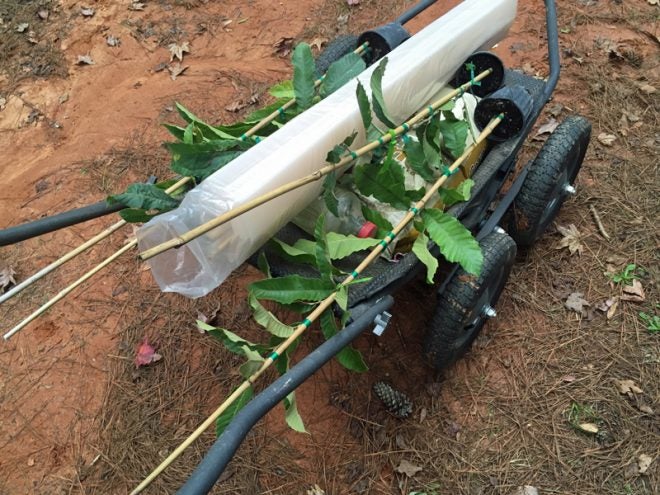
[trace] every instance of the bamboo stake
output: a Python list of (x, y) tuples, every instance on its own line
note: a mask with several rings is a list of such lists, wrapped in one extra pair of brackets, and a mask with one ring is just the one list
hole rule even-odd
[[(136, 495), (142, 491), (209, 427), (213, 424), (222, 413), (269, 368), (276, 359), (283, 354), (296, 339), (302, 335), (321, 314), (329, 308), (336, 299), (337, 291), (321, 301), (318, 305), (307, 317), (304, 322), (298, 325), (290, 336), (277, 347), (264, 361), (259, 369), (248, 378), (178, 447), (132, 491), (130, 495)], [(346, 286), (356, 279), (382, 252), (428, 202), (452, 173), (464, 162), (475, 148), (488, 137), (503, 118), (502, 113), (489, 123), (480, 134), (475, 142), (465, 150), (463, 154), (448, 168), (449, 173), (443, 175), (432, 185), (423, 198), (419, 201), (408, 211), (406, 215), (380, 243), (376, 245), (354, 271), (341, 282), (341, 286)]]
[[(53, 262), (11, 289), (0, 297), (0, 304), (6, 301), (67, 262), (109, 236), (128, 223), (122, 219), (104, 230), (98, 234)], [(191, 177), (184, 177), (165, 191), (168, 194), (175, 191), (190, 181)]]
[[(6, 301), (67, 262), (96, 244), (127, 224), (125, 220), (120, 220), (84, 243), (17, 285), (7, 292), (0, 296), (0, 304)], [(281, 107), (281, 111), (278, 109), (261, 120), (251, 128), (245, 132), (243, 139), (253, 135), (271, 122), (280, 115), (280, 113), (292, 107), (295, 103), (297, 99), (293, 98), (286, 103)], [(166, 190), (165, 192), (170, 193), (189, 182), (193, 178), (189, 177), (185, 177), (175, 184), (176, 188)], [(359, 55), (367, 48), (368, 43), (364, 43), (353, 52)], [(323, 82), (323, 77), (315, 80), (315, 89)]]
[[(87, 241), (77, 248), (71, 251), (24, 281), (0, 297), (0, 304), (17, 294), (24, 289), (76, 256), (110, 235), (127, 223), (122, 219)], [(65, 289), (12, 329), (3, 336), (5, 340), (9, 338), (85, 281), (120, 256), (120, 254), (127, 251), (124, 247)], [(280, 115), (280, 109), (265, 117), (243, 135), (243, 139), (253, 135)], [(192, 180), (192, 177), (184, 177), (164, 191), (167, 193), (172, 193)], [(297, 99), (293, 98), (281, 107), (283, 111), (294, 105)], [(367, 48), (368, 43), (364, 43), (353, 52), (359, 55)], [(323, 82), (323, 76), (315, 81), (315, 89)]]
[(453, 98), (462, 94), (475, 82), (482, 80), (491, 73), (493, 69), (488, 69), (475, 77), (473, 81), (469, 81), (417, 114), (397, 128), (391, 130), (380, 138), (367, 144), (343, 158), (336, 164), (328, 165), (309, 175), (288, 183), (249, 201), (240, 206), (220, 215), (209, 221), (178, 236), (138, 254), (142, 260), (147, 260), (167, 250), (179, 247), (253, 209), (288, 192), (318, 180), (334, 171), (342, 168), (362, 156), (387, 143), (392, 139), (406, 132), (416, 124), (424, 119)]

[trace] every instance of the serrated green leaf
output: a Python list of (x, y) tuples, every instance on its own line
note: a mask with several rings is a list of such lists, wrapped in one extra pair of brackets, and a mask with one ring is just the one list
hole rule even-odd
[[(363, 372), (368, 370), (361, 353), (349, 345), (343, 348), (336, 356), (337, 361), (348, 370), (358, 372)], [(334, 315), (330, 308), (322, 313), (319, 319), (322, 332), (326, 340), (332, 338), (338, 331)]]
[(356, 186), (361, 193), (366, 196), (371, 196), (380, 201), (389, 204), (395, 208), (406, 210), (410, 203), (406, 195), (404, 171), (400, 164), (390, 157), (390, 153), (388, 153), (388, 157), (380, 164), (369, 163), (361, 165), (355, 167), (353, 173)]
[(464, 153), (468, 131), (468, 123), (464, 120), (458, 120), (454, 118), (454, 120), (447, 119), (440, 121), (440, 131), (443, 137), (443, 148), (451, 154), (455, 158), (459, 157)]
[(307, 433), (302, 418), (299, 413), (297, 406), (295, 395), (295, 392), (291, 392), (283, 401), (284, 406), (285, 410), (285, 420), (289, 427), (298, 432), (303, 433)]
[(309, 45), (305, 43), (299, 43), (293, 51), (292, 57), (292, 61), (294, 69), (293, 86), (295, 94), (297, 106), (301, 109), (307, 109), (313, 104), (313, 100), (315, 93), (315, 64), (311, 49)]
[(362, 57), (354, 52), (350, 52), (330, 65), (327, 71), (320, 87), (320, 94), (323, 99), (334, 92), (366, 69), (366, 64)]
[(256, 372), (260, 369), (266, 359), (261, 358), (257, 360), (249, 360), (239, 366), (239, 374), (245, 379), (249, 378)]
[(268, 350), (266, 346), (259, 344), (255, 344), (244, 339), (229, 330), (213, 326), (199, 320), (196, 321), (197, 327), (206, 332), (211, 336), (222, 343), (229, 351), (235, 354), (246, 358), (249, 360), (259, 361), (264, 359), (260, 355)]
[(348, 286), (344, 285), (340, 285), (336, 293), (335, 300), (339, 306), (343, 311), (346, 311), (348, 306)]
[(174, 137), (180, 141), (183, 141), (185, 130), (185, 128), (178, 126), (166, 123), (162, 125), (174, 136)]
[(331, 281), (315, 278), (309, 278), (296, 275), (287, 276), (257, 281), (249, 285), (249, 290), (252, 295), (259, 299), (270, 300), (285, 304), (301, 301), (308, 301), (315, 302), (324, 299), (336, 290), (334, 285)]
[(293, 333), (294, 329), (290, 326), (283, 323), (278, 319), (260, 303), (253, 293), (249, 293), (248, 300), (249, 304), (253, 311), (253, 316), (256, 322), (267, 330), (270, 334), (283, 338), (288, 338)]
[(483, 263), (483, 256), (479, 244), (469, 231), (455, 218), (437, 209), (424, 209), (421, 213), (425, 228), (431, 238), (438, 246), (442, 254), (448, 261), (459, 263), (463, 269), (472, 274), (479, 276)]
[(370, 82), (372, 92), (373, 106), (373, 111), (381, 122), (391, 128), (397, 127), (387, 111), (382, 91), (382, 79), (385, 72), (388, 60), (387, 58), (383, 58), (376, 69), (373, 71)]
[(175, 105), (178, 112), (183, 119), (189, 124), (194, 123), (201, 134), (205, 139), (212, 140), (224, 139), (233, 140), (237, 138), (221, 130), (221, 128), (216, 128), (204, 122), (180, 104), (176, 103)]
[(438, 267), (438, 261), (431, 253), (428, 248), (429, 238), (422, 232), (420, 232), (417, 237), (413, 245), (412, 250), (417, 257), (427, 268), (427, 283), (433, 284), (434, 277)]
[(139, 209), (156, 209), (162, 211), (170, 210), (177, 207), (179, 202), (154, 185), (150, 184), (136, 183), (128, 186), (126, 192), (116, 195), (110, 196), (111, 201), (116, 201), (130, 208)]
[(172, 170), (182, 175), (195, 177), (199, 181), (203, 180), (242, 154), (244, 150), (249, 148), (251, 144), (233, 140), (216, 140), (202, 143), (193, 144), (183, 143), (167, 143), (166, 146), (170, 151), (172, 155), (172, 162), (171, 166)]
[(274, 86), (269, 89), (269, 93), (274, 97), (278, 99), (285, 99), (289, 100), (295, 98), (295, 93), (292, 81), (287, 80), (280, 83)]
[(358, 81), (356, 91), (356, 95), (365, 132), (371, 127), (372, 123), (372, 114), (371, 105), (365, 90), (360, 81)]
[(315, 239), (316, 243), (315, 252), (316, 266), (322, 278), (331, 282), (333, 269), (328, 253), (325, 226), (325, 215), (321, 214), (318, 219), (315, 226)]
[(463, 202), (469, 200), (474, 182), (472, 179), (466, 179), (455, 188), (451, 189), (440, 188), (439, 193), (440, 197), (443, 203), (447, 207), (459, 202)]
[(253, 395), (253, 388), (250, 386), (238, 396), (238, 398), (216, 419), (216, 436), (220, 436), (233, 419), (238, 413), (251, 399)]
[(442, 142), (442, 135), (440, 134), (439, 123), (439, 115), (438, 115), (417, 129), (417, 134), (418, 140), (421, 144), (427, 166), (434, 168), (439, 168), (442, 164), (441, 148)]
[(148, 214), (145, 209), (131, 208), (125, 208), (127, 209), (120, 210), (119, 214), (122, 219), (129, 223), (145, 223), (152, 219), (157, 214)]
[(345, 258), (351, 254), (371, 248), (381, 242), (377, 239), (373, 238), (361, 238), (351, 235), (345, 235), (334, 232), (327, 232), (327, 247), (329, 256), (332, 260)]
[(269, 244), (271, 249), (279, 256), (285, 260), (296, 263), (300, 263), (312, 265), (316, 265), (316, 258), (314, 253), (307, 250), (303, 250), (296, 246), (292, 246), (282, 241), (275, 237), (273, 237)]
[(391, 223), (383, 216), (377, 211), (371, 209), (367, 206), (363, 204), (361, 207), (362, 213), (365, 219), (375, 224), (378, 228), (376, 235), (379, 238), (383, 238), (388, 232), (392, 231), (393, 227)]
[(336, 182), (337, 182), (336, 173), (335, 171), (331, 171), (325, 178), (322, 187), (322, 194), (325, 204), (327, 208), (334, 216), (339, 217), (338, 207), (339, 205), (338, 199), (335, 194)]
[(423, 148), (421, 143), (410, 138), (404, 145), (404, 153), (406, 156), (406, 164), (415, 172), (428, 182), (434, 182), (435, 178), (431, 169), (429, 168)]
[(353, 132), (352, 134), (348, 136), (339, 144), (334, 146), (332, 150), (328, 153), (326, 157), (326, 161), (333, 164), (336, 164), (340, 162), (343, 156), (349, 149), (349, 148), (354, 141), (356, 136), (357, 136), (357, 132)]

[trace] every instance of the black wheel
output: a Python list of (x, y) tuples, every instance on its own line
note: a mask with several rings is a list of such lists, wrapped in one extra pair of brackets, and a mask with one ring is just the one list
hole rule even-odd
[(430, 363), (438, 370), (444, 369), (461, 357), (469, 348), (488, 319), (496, 315), (494, 308), (505, 285), (515, 260), (516, 252), (516, 244), (510, 236), (503, 232), (493, 232), (482, 240), (481, 244), (484, 260), (482, 271), (479, 277), (475, 277), (460, 269), (455, 273), (443, 293), (439, 295), (435, 313), (430, 322), (424, 342), (424, 352)]
[(354, 35), (341, 35), (336, 38), (327, 44), (316, 59), (316, 77), (319, 78), (326, 72), (331, 64), (357, 48), (358, 36)]
[(571, 116), (562, 122), (549, 137), (532, 163), (523, 185), (514, 202), (512, 213), (509, 217), (509, 230), (519, 246), (530, 247), (543, 233), (556, 216), (566, 198), (575, 192), (573, 184), (582, 164), (590, 139), (591, 125), (588, 120), (580, 116)]

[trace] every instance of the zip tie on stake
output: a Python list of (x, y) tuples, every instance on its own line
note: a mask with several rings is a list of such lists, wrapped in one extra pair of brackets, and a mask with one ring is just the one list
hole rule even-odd
[[(213, 425), (221, 414), (270, 367), (274, 360), (267, 358), (258, 369), (248, 378), (190, 435), (155, 469), (132, 491), (130, 495), (136, 495), (142, 491), (180, 455), (189, 446), (208, 428)], [(342, 281), (341, 285), (346, 286), (351, 282), (379, 256), (390, 240), (400, 233), (403, 229), (416, 216), (410, 210), (399, 223), (385, 237), (380, 243), (376, 245), (355, 270)], [(282, 355), (296, 339), (302, 335), (313, 321), (320, 317), (323, 312), (332, 306), (336, 299), (337, 292), (333, 292), (327, 298), (320, 302), (304, 321), (296, 327), (291, 335), (274, 350), (278, 355)], [(492, 119), (480, 134), (475, 142), (465, 150), (463, 154), (449, 167), (456, 170), (468, 157), (476, 147), (488, 137), (501, 121), (503, 117)], [(448, 178), (443, 175), (432, 185), (421, 200), (415, 204), (414, 208), (422, 209)]]
[[(167, 250), (181, 246), (240, 215), (288, 192), (320, 179), (326, 175), (351, 163), (355, 159), (350, 156), (345, 156), (336, 164), (326, 166), (309, 175), (288, 183), (222, 214), (180, 235), (144, 251), (138, 254), (142, 260), (147, 260)], [(457, 88), (444, 97), (428, 106), (426, 110), (417, 113), (406, 122), (409, 126), (413, 126), (427, 117), (429, 111), (434, 111), (454, 98), (459, 93)], [(387, 133), (357, 150), (356, 155), (361, 156), (390, 141), (391, 135)], [(488, 69), (474, 78), (480, 80), (486, 77), (492, 73), (492, 69)], [(404, 128), (400, 126), (394, 130), (394, 135), (400, 135)], [(461, 88), (470, 87), (471, 82), (467, 82)]]
[(470, 81), (472, 86), (481, 86), (481, 81), (475, 81), (475, 72), (476, 68), (474, 62), (470, 62), (465, 64), (466, 69), (470, 71)]

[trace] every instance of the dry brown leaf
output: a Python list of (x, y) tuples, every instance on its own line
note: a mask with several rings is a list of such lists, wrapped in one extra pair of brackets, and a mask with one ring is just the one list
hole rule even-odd
[(30, 467), (34, 466), (35, 464), (35, 459), (31, 457), (30, 457), (27, 462), (27, 466)]
[(118, 47), (121, 43), (120, 39), (112, 35), (108, 35), (106, 39), (106, 44), (111, 47)]
[(652, 415), (654, 414), (654, 410), (649, 406), (645, 404), (641, 404), (638, 408), (640, 411), (646, 414)]
[(182, 66), (178, 61), (177, 63), (168, 65), (168, 71), (170, 72), (170, 76), (173, 81), (180, 75), (181, 75), (190, 67), (188, 66)]
[(77, 60), (77, 65), (94, 65), (95, 63), (91, 57), (90, 55), (78, 55)]
[(577, 252), (580, 256), (584, 248), (580, 241), (581, 235), (580, 233), (574, 224), (571, 224), (567, 227), (557, 225), (557, 229), (563, 237), (556, 249), (568, 248), (571, 255)]
[(639, 474), (645, 474), (652, 463), (654, 459), (650, 456), (646, 454), (640, 454), (638, 458), (639, 470)]
[(143, 11), (145, 8), (145, 4), (141, 2), (133, 2), (128, 8), (129, 10), (136, 11)]
[(528, 485), (524, 485), (526, 486), (521, 486), (516, 489), (511, 495), (538, 495), (538, 490), (536, 487)]
[(419, 420), (421, 424), (426, 418), (428, 413), (428, 412), (426, 408), (422, 408), (420, 412), (420, 418)]
[(637, 386), (634, 381), (630, 380), (614, 380), (615, 383), (618, 390), (621, 394), (629, 394), (633, 393), (637, 394), (641, 394), (643, 393), (642, 389)]
[(616, 296), (602, 302), (602, 303), (595, 308), (605, 313), (608, 320), (612, 318), (616, 312), (620, 297)]
[(533, 139), (536, 140), (545, 140), (548, 135), (552, 134), (559, 124), (559, 122), (554, 118), (550, 118), (548, 122), (540, 126), (536, 134)]
[(0, 294), (4, 293), (5, 290), (8, 286), (16, 284), (16, 281), (14, 277), (16, 273), (14, 269), (10, 266), (5, 266), (0, 269)]
[(294, 38), (290, 37), (282, 37), (273, 45), (275, 53), (276, 54), (281, 57), (285, 57), (289, 55), (292, 49)]
[(172, 43), (168, 46), (170, 53), (170, 62), (172, 62), (175, 58), (182, 62), (183, 60), (184, 53), (190, 53), (190, 48), (188, 42), (184, 42), (180, 44)]
[(653, 94), (656, 92), (656, 88), (653, 86), (649, 84), (642, 84), (644, 85), (640, 85), (639, 87), (642, 92), (646, 94)]
[(322, 48), (324, 44), (325, 45), (328, 40), (325, 38), (315, 38), (311, 41), (310, 46), (312, 48), (316, 48), (319, 52)]
[(585, 306), (590, 306), (590, 304), (587, 300), (583, 299), (583, 293), (579, 292), (572, 292), (568, 297), (564, 304), (567, 309), (574, 311), (585, 316), (586, 314)]
[(578, 427), (581, 431), (592, 434), (597, 434), (599, 430), (597, 426), (598, 425), (596, 425), (592, 423), (582, 423), (578, 425)]
[(650, 5), (660, 5), (660, 0), (647, 0)]
[(616, 139), (616, 136), (612, 134), (604, 133), (600, 133), (597, 137), (598, 141), (602, 144), (606, 146), (612, 146)]
[(625, 293), (621, 296), (621, 300), (635, 302), (641, 302), (645, 301), (645, 293), (642, 285), (640, 281), (634, 278), (632, 285), (627, 285), (623, 286), (623, 291)]
[(229, 105), (225, 107), (225, 110), (233, 113), (238, 112), (247, 106), (249, 105), (241, 100), (235, 100), (234, 102)]
[(90, 17), (94, 16), (95, 12), (95, 10), (94, 8), (86, 7), (82, 7), (81, 10), (81, 15), (85, 17)]
[(405, 474), (409, 477), (413, 477), (416, 473), (421, 472), (423, 468), (415, 465), (404, 459), (403, 458), (395, 470), (401, 474)]
[(21, 23), (17, 25), (16, 31), (20, 33), (21, 33), (25, 32), (28, 28), (29, 27), (29, 23)]
[(39, 18), (43, 20), (47, 20), (49, 16), (49, 11), (45, 9), (41, 9), (43, 10), (39, 10), (37, 14)]
[(577, 378), (573, 375), (569, 374), (570, 375), (565, 375), (560, 379), (564, 382), (567, 383), (571, 383), (575, 381), (576, 379)]
[(312, 488), (308, 489), (306, 493), (308, 495), (326, 495), (326, 492), (317, 484), (315, 484)]

